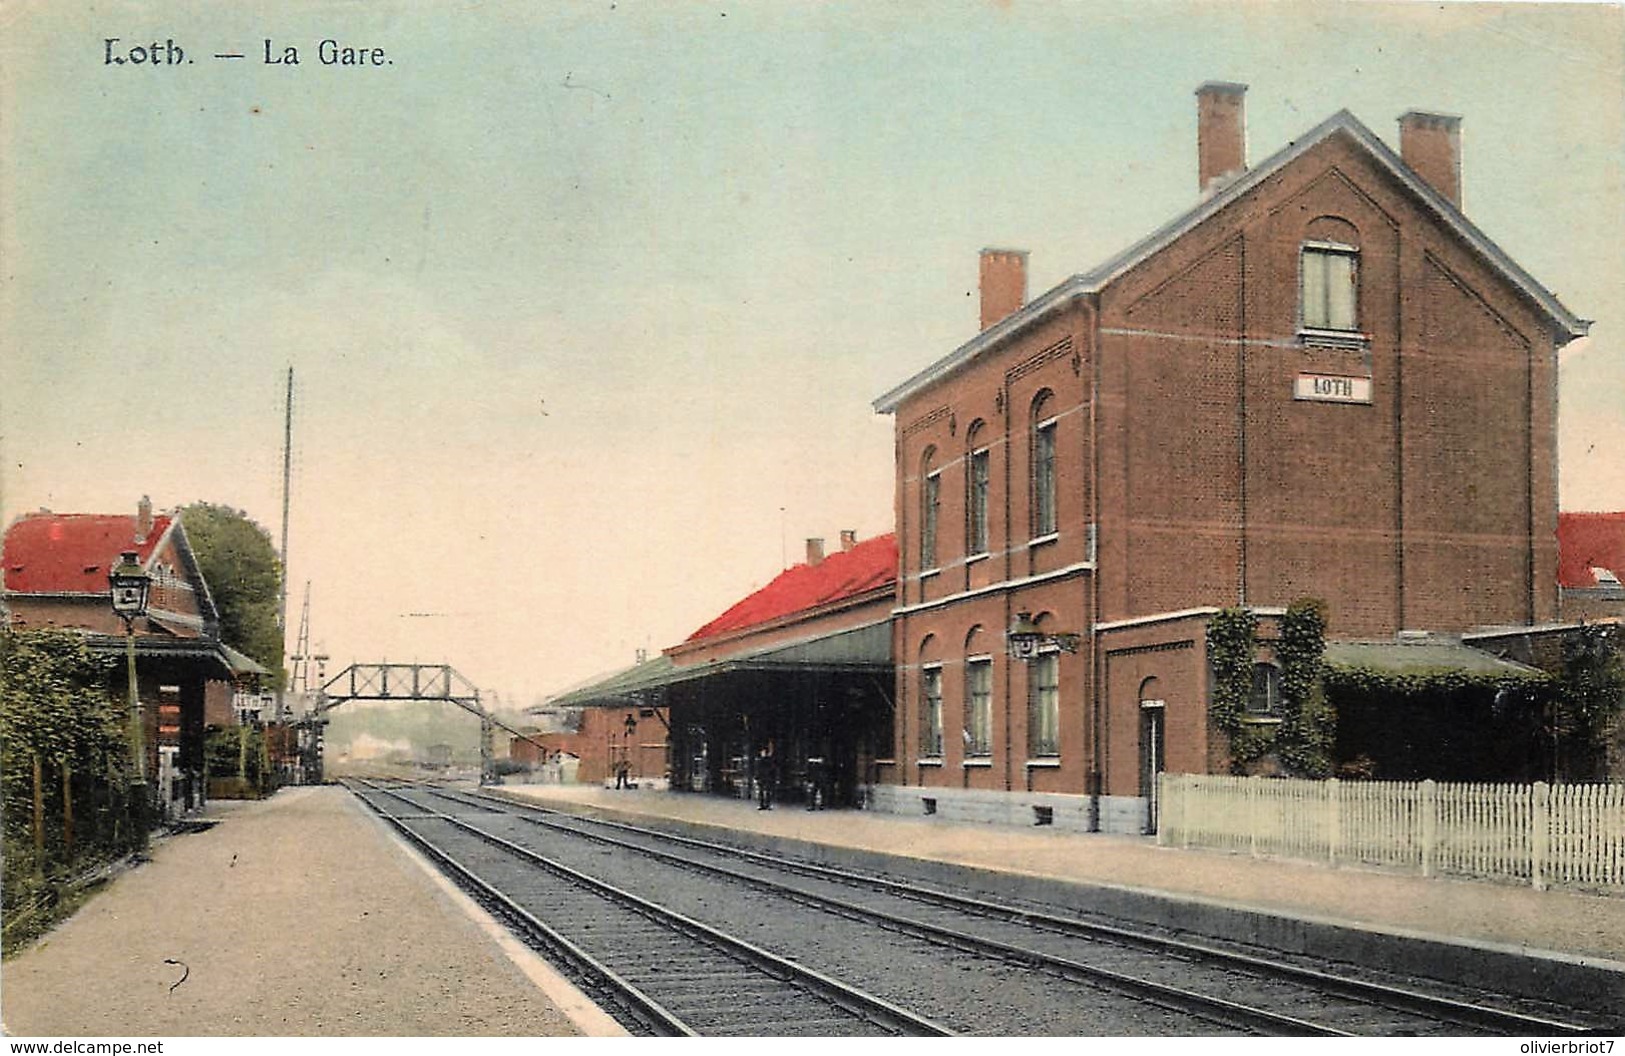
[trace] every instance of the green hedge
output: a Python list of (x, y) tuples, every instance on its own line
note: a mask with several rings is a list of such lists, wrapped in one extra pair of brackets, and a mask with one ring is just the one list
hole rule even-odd
[(80, 635), (61, 630), (6, 630), (0, 630), (0, 798), (5, 866), (0, 926), (5, 948), (10, 950), (48, 926), (81, 876), (142, 845), (144, 834), (136, 832), (132, 822), (127, 708), (122, 666), (112, 659), (91, 654)]

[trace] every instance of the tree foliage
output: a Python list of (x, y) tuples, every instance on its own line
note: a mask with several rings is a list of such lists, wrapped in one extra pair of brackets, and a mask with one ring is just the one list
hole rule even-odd
[(277, 619), (283, 570), (269, 533), (244, 513), (226, 506), (197, 502), (182, 509), (181, 515), (186, 535), (221, 616), (221, 640), (279, 674), (283, 666), (283, 638)]
[(1606, 746), (1625, 707), (1625, 645), (1618, 625), (1590, 624), (1579, 628), (1564, 638), (1562, 669), (1552, 732), (1568, 749), (1565, 753), (1580, 769), (1591, 770), (1605, 765)]

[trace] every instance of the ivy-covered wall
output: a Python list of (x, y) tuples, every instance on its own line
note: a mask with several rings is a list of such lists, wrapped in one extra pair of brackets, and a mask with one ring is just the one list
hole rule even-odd
[[(1219, 751), (1212, 765), (1239, 774), (1480, 782), (1591, 781), (1621, 778), (1618, 745), (1625, 716), (1625, 633), (1613, 625), (1589, 625), (1557, 632), (1539, 655), (1518, 656), (1525, 664), (1507, 664), (1447, 638), (1380, 644), (1339, 642), (1332, 663), (1326, 659), (1327, 606), (1316, 599), (1299, 599), (1261, 636), (1259, 615), (1239, 606), (1221, 611), (1211, 618), (1206, 632), (1211, 676), (1208, 716)], [(1272, 663), (1280, 678), (1277, 711), (1265, 719), (1250, 710), (1256, 663)], [(1525, 665), (1544, 657), (1546, 671)]]

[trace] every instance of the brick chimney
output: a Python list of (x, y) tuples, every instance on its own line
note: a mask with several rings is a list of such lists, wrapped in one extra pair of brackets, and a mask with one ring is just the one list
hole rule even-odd
[(979, 270), (980, 305), (980, 330), (985, 330), (1021, 308), (1026, 303), (1027, 295), (1026, 265), (1028, 253), (1023, 250), (986, 248), (981, 251)]
[(138, 504), (138, 508), (135, 527), (135, 542), (142, 543), (146, 541), (153, 529), (153, 514), (151, 501), (149, 496), (143, 495)]
[(1247, 170), (1244, 96), (1248, 86), (1239, 83), (1208, 81), (1195, 90), (1198, 102), (1198, 151), (1199, 189), (1204, 197), (1215, 193)]
[(821, 563), (824, 557), (824, 538), (807, 538), (806, 543), (806, 565), (815, 566)]
[(848, 529), (840, 531), (840, 539), (841, 551), (846, 552), (851, 550), (856, 546), (857, 535), (856, 531)]
[(1461, 198), (1460, 117), (1412, 110), (1399, 117), (1400, 137), (1400, 151), (1402, 160), (1436, 191), (1460, 208)]

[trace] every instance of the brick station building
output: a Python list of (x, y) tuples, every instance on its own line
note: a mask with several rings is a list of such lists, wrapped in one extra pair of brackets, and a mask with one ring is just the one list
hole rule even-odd
[[(876, 779), (873, 760), (887, 750), (892, 719), (890, 612), (894, 602), (897, 550), (891, 534), (859, 541), (855, 530), (843, 530), (838, 550), (826, 554), (823, 539), (807, 539), (806, 561), (790, 567), (701, 626), (685, 640), (632, 667), (558, 695), (532, 714), (580, 709), (580, 731), (564, 750), (581, 752), (577, 781), (603, 781), (618, 758), (631, 760), (634, 780), (656, 775), (650, 751), (657, 752), (674, 790), (753, 796), (761, 782), (770, 781), (786, 799), (804, 801), (815, 794), (827, 806), (856, 806)], [(764, 776), (757, 761), (760, 749), (772, 745), (771, 773)], [(642, 732), (657, 726), (664, 735), (648, 744)]]
[[(1306, 595), (1328, 600), (1334, 637), (1393, 641), (1402, 632), (1458, 633), (1480, 625), (1535, 625), (1557, 620), (1556, 351), (1588, 328), (1462, 214), (1459, 118), (1411, 111), (1400, 118), (1398, 154), (1351, 114), (1341, 110), (1253, 168), (1246, 165), (1244, 86), (1212, 82), (1198, 89), (1198, 204), (1115, 257), (1029, 300), (1024, 251), (984, 250), (981, 260), (981, 332), (880, 397), (874, 407), (895, 417), (897, 540), (901, 562), (893, 624), (896, 696), (895, 752), (881, 767), (876, 806), (1129, 832), (1152, 828), (1156, 773), (1223, 771), (1228, 748), (1209, 726), (1205, 626), (1221, 606), (1247, 605), (1262, 617), (1261, 639), (1288, 603)], [(1076, 653), (1050, 647), (1028, 662), (1008, 657), (1005, 633), (1024, 612), (1048, 635), (1078, 635)], [(1269, 723), (1267, 646), (1257, 720)]]
[[(156, 513), (144, 496), (135, 515), (59, 514), (45, 510), (21, 516), (7, 528), (0, 551), (3, 574), (0, 613), (13, 629), (62, 629), (82, 633), (90, 650), (122, 659), (127, 648), (123, 621), (113, 612), (108, 574), (123, 552), (130, 551), (152, 579), (148, 611), (134, 622), (138, 698), (142, 707), (147, 772), (156, 789), (158, 806), (165, 815), (192, 810), (205, 800), (204, 734), (210, 695), (227, 705), (218, 715), (227, 722), (232, 680), (264, 669), (219, 641), (219, 616), (178, 514)], [(123, 700), (127, 675), (122, 661), (110, 673), (110, 693)]]
[(1567, 512), (1560, 514), (1558, 529), (1560, 556), (1558, 574), (1562, 614), (1565, 620), (1625, 619), (1625, 511), (1608, 512)]

